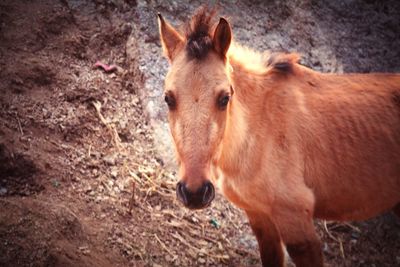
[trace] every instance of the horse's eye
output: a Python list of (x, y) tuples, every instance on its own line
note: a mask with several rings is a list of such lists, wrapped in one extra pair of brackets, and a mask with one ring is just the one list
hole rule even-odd
[(217, 103), (219, 108), (222, 110), (224, 110), (229, 102), (230, 98), (230, 95), (225, 94), (221, 94), (218, 98), (218, 103)]
[(164, 98), (164, 99), (168, 106), (170, 110), (174, 109), (176, 106), (176, 101), (174, 96), (170, 94), (166, 94)]

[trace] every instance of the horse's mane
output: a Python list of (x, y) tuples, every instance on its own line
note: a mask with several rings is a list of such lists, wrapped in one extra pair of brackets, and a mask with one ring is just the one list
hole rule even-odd
[[(215, 27), (214, 18), (217, 12), (217, 8), (210, 8), (204, 5), (199, 8), (188, 22), (184, 25), (184, 30), (186, 41), (186, 50), (190, 58), (200, 59), (205, 58), (208, 53), (212, 48), (212, 38)], [(261, 53), (240, 45), (236, 44), (233, 41), (226, 56), (233, 61), (240, 63), (244, 67), (250, 70), (256, 71), (263, 71), (270, 67), (281, 72), (290, 72), (294, 64), (298, 63), (299, 57), (297, 54), (287, 53), (272, 53), (268, 51)]]
[(212, 48), (212, 31), (214, 27), (213, 21), (212, 21), (216, 12), (216, 8), (210, 9), (208, 6), (204, 5), (198, 9), (192, 17), (190, 21), (185, 25), (186, 49), (189, 57), (194, 58), (201, 59), (205, 57)]
[(271, 69), (279, 72), (288, 73), (292, 71), (294, 65), (298, 63), (300, 56), (296, 53), (272, 52), (268, 50), (261, 52), (256, 51), (250, 48), (240, 45), (236, 43), (232, 43), (228, 51), (228, 57), (230, 62), (240, 65), (247, 70), (259, 73), (263, 73)]

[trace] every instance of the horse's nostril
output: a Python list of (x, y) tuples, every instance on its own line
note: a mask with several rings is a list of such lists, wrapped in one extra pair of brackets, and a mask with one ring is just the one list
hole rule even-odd
[(204, 190), (203, 197), (202, 199), (203, 205), (209, 205), (214, 198), (215, 197), (215, 193), (214, 186), (209, 182), (207, 182), (204, 187), (205, 187)]
[(176, 187), (176, 191), (177, 197), (184, 205), (188, 205), (188, 199), (186, 193), (185, 184), (181, 182), (178, 182)]

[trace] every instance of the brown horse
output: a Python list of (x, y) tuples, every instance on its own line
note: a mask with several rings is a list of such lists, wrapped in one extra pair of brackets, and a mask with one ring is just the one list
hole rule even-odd
[(165, 99), (169, 108), (168, 118), (177, 153), (180, 179), (176, 189), (178, 199), (188, 208), (197, 209), (209, 206), (214, 197), (214, 186), (218, 187), (229, 200), (245, 211), (258, 241), (263, 266), (284, 266), (283, 244), (297, 266), (322, 266), (323, 262), (319, 239), (313, 225), (313, 217), (334, 220), (363, 220), (394, 208), (400, 214), (400, 74), (321, 74), (298, 64), (298, 56), (294, 54), (260, 54), (234, 44), (229, 23), (222, 17), (215, 27), (211, 24), (213, 13), (202, 7), (187, 24), (183, 33), (176, 30), (159, 15), (159, 26), (163, 50), (170, 63), (170, 69), (165, 80)]

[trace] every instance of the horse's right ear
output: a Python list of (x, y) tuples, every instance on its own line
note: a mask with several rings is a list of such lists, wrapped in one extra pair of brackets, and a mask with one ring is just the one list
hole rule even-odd
[(165, 56), (169, 59), (171, 63), (184, 44), (184, 40), (182, 36), (168, 23), (163, 18), (159, 12), (158, 15), (158, 20), (160, 36), (161, 42)]
[(223, 18), (220, 18), (220, 20), (215, 30), (213, 38), (213, 45), (218, 54), (225, 60), (226, 54), (229, 48), (232, 38), (232, 34), (230, 26), (227, 20)]

